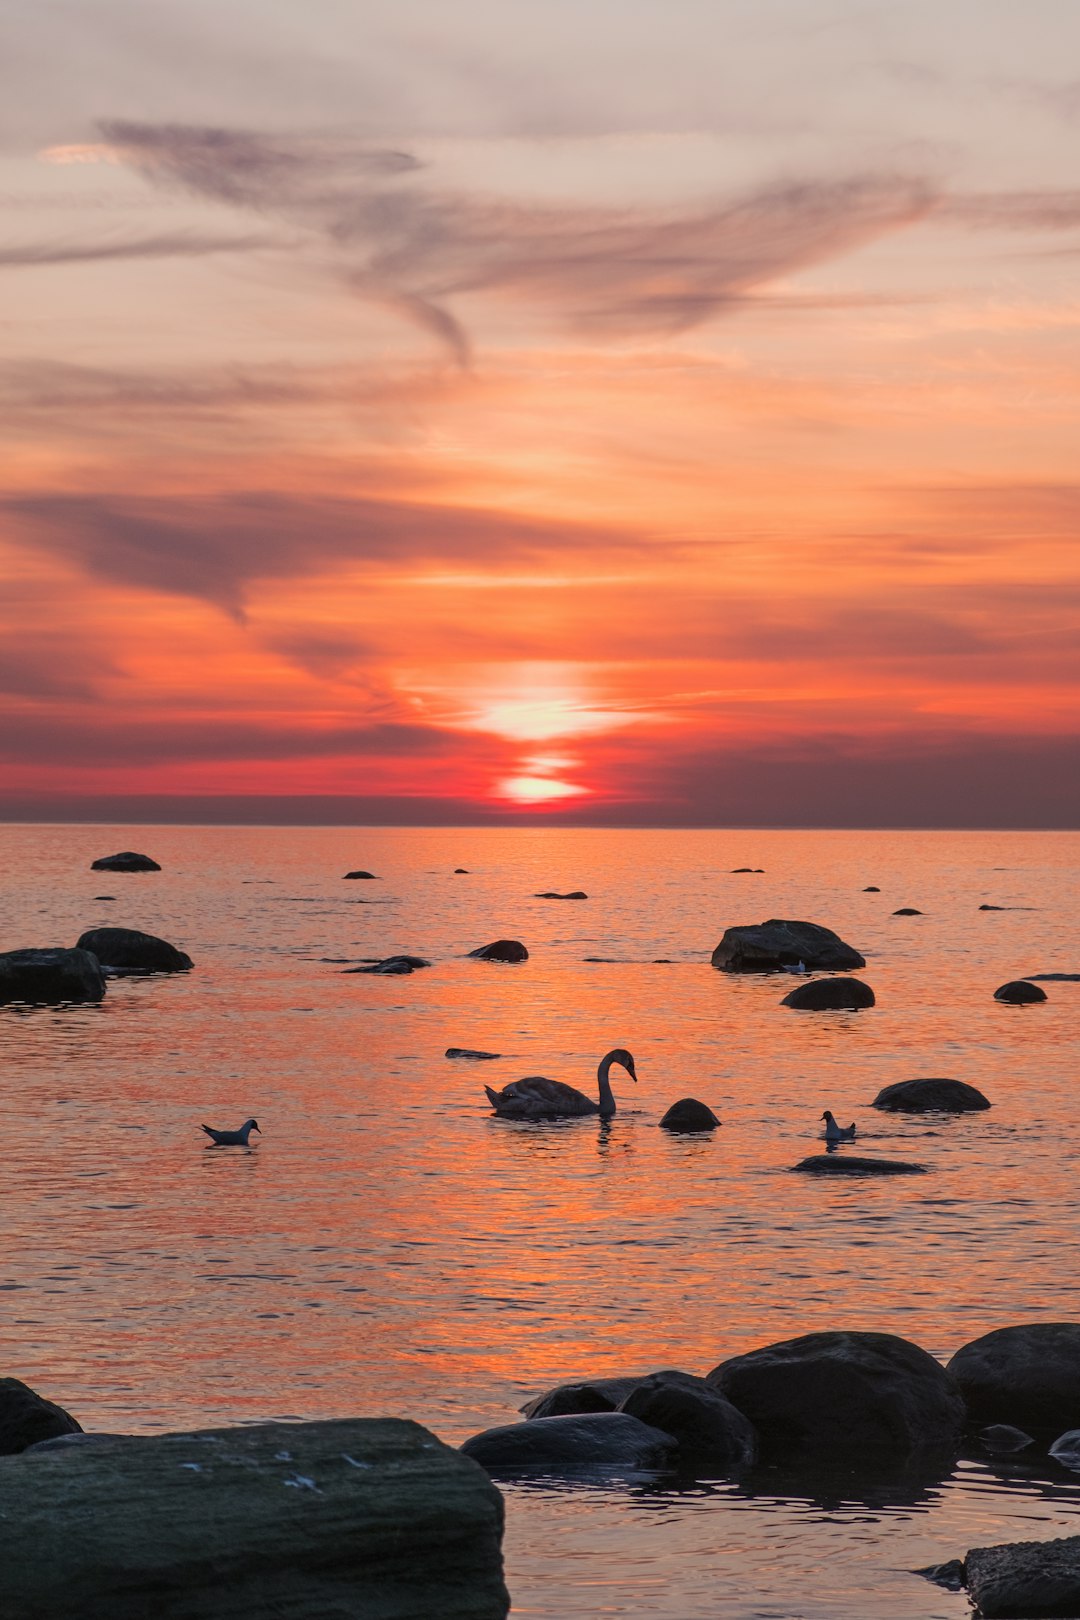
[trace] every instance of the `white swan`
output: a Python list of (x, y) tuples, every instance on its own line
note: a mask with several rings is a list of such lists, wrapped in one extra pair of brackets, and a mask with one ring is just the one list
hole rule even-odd
[(830, 1110), (826, 1110), (821, 1117), (826, 1122), (825, 1139), (828, 1143), (854, 1139), (856, 1135), (856, 1125), (853, 1121), (848, 1127), (840, 1127)]
[(485, 1086), (486, 1093), (496, 1114), (501, 1117), (523, 1119), (538, 1119), (593, 1115), (609, 1118), (617, 1111), (608, 1073), (613, 1063), (622, 1066), (636, 1083), (637, 1079), (632, 1055), (626, 1049), (613, 1049), (604, 1056), (598, 1068), (599, 1102), (595, 1102), (572, 1086), (539, 1076), (530, 1076), (509, 1084), (499, 1092)]
[(218, 1130), (204, 1124), (200, 1127), (212, 1140), (212, 1145), (216, 1146), (229, 1145), (239, 1145), (247, 1148), (250, 1132), (254, 1130), (262, 1134), (256, 1120), (252, 1118), (248, 1120), (236, 1131)]

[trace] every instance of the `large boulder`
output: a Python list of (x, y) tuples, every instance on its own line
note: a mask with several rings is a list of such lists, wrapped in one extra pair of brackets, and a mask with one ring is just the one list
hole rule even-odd
[(418, 1620), (503, 1620), (509, 1607), (501, 1563), (502, 1497), (482, 1470), (417, 1424), (392, 1419), (275, 1424), (152, 1437), (128, 1437), (58, 1453), (43, 1451), (0, 1462), (0, 1538), (4, 1620), (146, 1620), (245, 1620), (273, 1614), (284, 1620)]
[(1005, 1327), (991, 1332), (961, 1347), (947, 1365), (965, 1399), (973, 1419), (985, 1422), (1002, 1423), (1060, 1434), (1064, 1429), (1080, 1426), (1080, 1323), (1049, 1322)]
[(983, 1111), (992, 1106), (988, 1099), (976, 1088), (966, 1083), (946, 1078), (922, 1078), (890, 1084), (883, 1088), (874, 1099), (873, 1106), (886, 1111), (918, 1113)]
[(721, 1122), (709, 1106), (694, 1098), (683, 1098), (672, 1104), (659, 1122), (659, 1126), (672, 1131), (685, 1133), (710, 1131), (719, 1127)]
[(77, 948), (56, 947), (52, 948), (32, 948), (0, 953), (0, 1003), (18, 1002), (36, 1004), (99, 1003), (105, 995), (106, 984), (98, 959), (88, 951)]
[(915, 1162), (854, 1155), (845, 1152), (810, 1155), (792, 1168), (797, 1172), (821, 1176), (853, 1176), (870, 1175), (889, 1176), (925, 1173), (925, 1166)]
[(855, 1010), (874, 1006), (876, 998), (873, 989), (863, 981), (855, 978), (815, 980), (799, 984), (783, 997), (781, 1004), (800, 1010)]
[(115, 927), (100, 927), (83, 932), (77, 943), (77, 948), (91, 952), (106, 970), (122, 973), (169, 973), (190, 970), (193, 965), (191, 957), (163, 939), (137, 930)]
[(726, 1360), (707, 1375), (707, 1381), (742, 1411), (757, 1430), (765, 1447), (831, 1453), (870, 1452), (911, 1453), (943, 1445), (962, 1428), (965, 1405), (951, 1377), (933, 1357), (916, 1345), (892, 1334), (840, 1330), (813, 1333)]
[(11, 1456), (39, 1443), (56, 1437), (82, 1433), (80, 1424), (61, 1407), (45, 1399), (16, 1378), (0, 1378), (0, 1456)]
[(757, 1437), (752, 1424), (728, 1399), (701, 1379), (685, 1376), (675, 1381), (665, 1373), (646, 1378), (626, 1397), (619, 1409), (668, 1434), (678, 1441), (681, 1455), (687, 1459), (699, 1459), (715, 1467), (736, 1468), (752, 1465), (757, 1457)]
[(1080, 1535), (1043, 1541), (1009, 1543), (970, 1549), (964, 1560), (968, 1593), (978, 1614), (992, 1620), (1002, 1617), (1059, 1617), (1070, 1620), (1080, 1614)]
[(103, 870), (115, 872), (138, 872), (161, 871), (160, 864), (144, 854), (125, 850), (115, 855), (95, 859), (91, 864), (91, 870)]
[(518, 963), (528, 959), (529, 954), (526, 948), (521, 942), (508, 939), (500, 939), (466, 953), (469, 957), (483, 960), (510, 963)]
[(469, 1438), (460, 1450), (489, 1471), (510, 1472), (533, 1470), (548, 1472), (571, 1472), (659, 1466), (676, 1450), (675, 1438), (623, 1411), (542, 1417), (489, 1429)]
[(994, 1000), (1014, 1005), (1044, 1002), (1048, 999), (1045, 991), (1038, 985), (1022, 980), (1006, 982), (994, 991)]
[(857, 969), (865, 966), (865, 959), (831, 930), (815, 923), (775, 919), (757, 925), (741, 925), (729, 927), (712, 954), (712, 966), (726, 972), (767, 972), (802, 963), (808, 969), (834, 971)]

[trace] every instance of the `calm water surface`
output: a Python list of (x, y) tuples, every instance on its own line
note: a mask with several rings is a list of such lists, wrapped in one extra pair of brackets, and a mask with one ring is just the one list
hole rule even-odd
[[(565, 1378), (679, 1366), (702, 1373), (730, 1354), (812, 1329), (841, 1326), (897, 1331), (944, 1358), (967, 1339), (1004, 1323), (1080, 1318), (1078, 984), (1048, 985), (1048, 1005), (1011, 1009), (990, 999), (999, 982), (1027, 973), (1080, 970), (1075, 873), (1080, 838), (1066, 834), (4, 827), (1, 948), (72, 943), (84, 928), (109, 922), (162, 934), (195, 957), (191, 975), (113, 982), (99, 1008), (0, 1009), (6, 1242), (1, 1263), (3, 1370), (71, 1408), (87, 1428), (145, 1431), (282, 1417), (398, 1414), (419, 1418), (450, 1442), (511, 1416), (527, 1396)], [(968, 1605), (907, 1573), (990, 1540), (1080, 1532), (1080, 1479), (1048, 1461), (994, 1468), (973, 1458), (942, 1477), (688, 1482), (645, 1477), (603, 1487), (512, 1486), (508, 1492), (507, 1573), (518, 1616), (828, 1620), (959, 1620)], [(797, 1014), (778, 1005), (786, 982), (717, 974), (708, 959), (724, 927), (777, 915), (824, 921), (863, 952), (879, 1006), (865, 1013)], [(615, 1044), (634, 1051), (640, 1085), (616, 1074), (617, 1118), (528, 1126), (491, 1119), (482, 1087), (539, 1072), (591, 1089), (599, 1056)], [(815, 1145), (823, 1107), (857, 1122), (864, 1149), (925, 1162), (925, 1179), (835, 1184), (787, 1173)], [(867, 1105), (883, 1084), (920, 1075), (948, 1075), (979, 1085), (996, 1104), (991, 1113), (954, 1119), (878, 1116)], [(655, 1124), (672, 1100), (691, 1093), (713, 1105), (724, 1125), (710, 1140), (669, 1138)], [(204, 1151), (199, 1122), (232, 1126), (254, 1113), (265, 1131), (254, 1152)], [(407, 979), (341, 975), (350, 961), (405, 951), (435, 963)], [(518, 968), (471, 961), (463, 953), (502, 935), (523, 939), (532, 956)], [(160, 875), (91, 873), (90, 860), (126, 847), (159, 859)], [(504, 1053), (496, 1064), (446, 1061), (450, 1044)], [(587, 902), (540, 901), (534, 890), (581, 888)], [(378, 882), (341, 882), (357, 866), (378, 873)]]

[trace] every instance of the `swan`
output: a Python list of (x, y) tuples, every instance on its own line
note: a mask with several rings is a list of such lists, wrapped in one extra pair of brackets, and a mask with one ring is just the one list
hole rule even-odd
[(248, 1119), (239, 1129), (234, 1131), (218, 1130), (204, 1124), (200, 1127), (212, 1140), (213, 1146), (233, 1145), (248, 1146), (248, 1139), (252, 1129), (262, 1134), (256, 1119)]
[(485, 1086), (486, 1093), (495, 1113), (501, 1117), (523, 1119), (540, 1119), (592, 1115), (610, 1118), (617, 1111), (608, 1073), (614, 1063), (622, 1066), (636, 1083), (637, 1079), (632, 1055), (627, 1049), (610, 1050), (602, 1059), (598, 1068), (599, 1102), (595, 1102), (578, 1090), (564, 1083), (551, 1080), (541, 1076), (530, 1076), (509, 1084), (499, 1092)]
[(853, 1121), (848, 1127), (839, 1127), (831, 1111), (826, 1110), (821, 1117), (826, 1122), (825, 1139), (828, 1143), (854, 1139), (856, 1135), (856, 1125)]

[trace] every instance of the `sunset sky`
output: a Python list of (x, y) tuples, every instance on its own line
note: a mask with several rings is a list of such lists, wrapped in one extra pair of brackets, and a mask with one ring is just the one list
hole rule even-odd
[(659, 824), (1076, 825), (1080, 654), (1080, 4), (1060, 0), (394, 0), (7, 0), (0, 112), (3, 456), (0, 472), (0, 813), (9, 818), (482, 820), (491, 816)]

